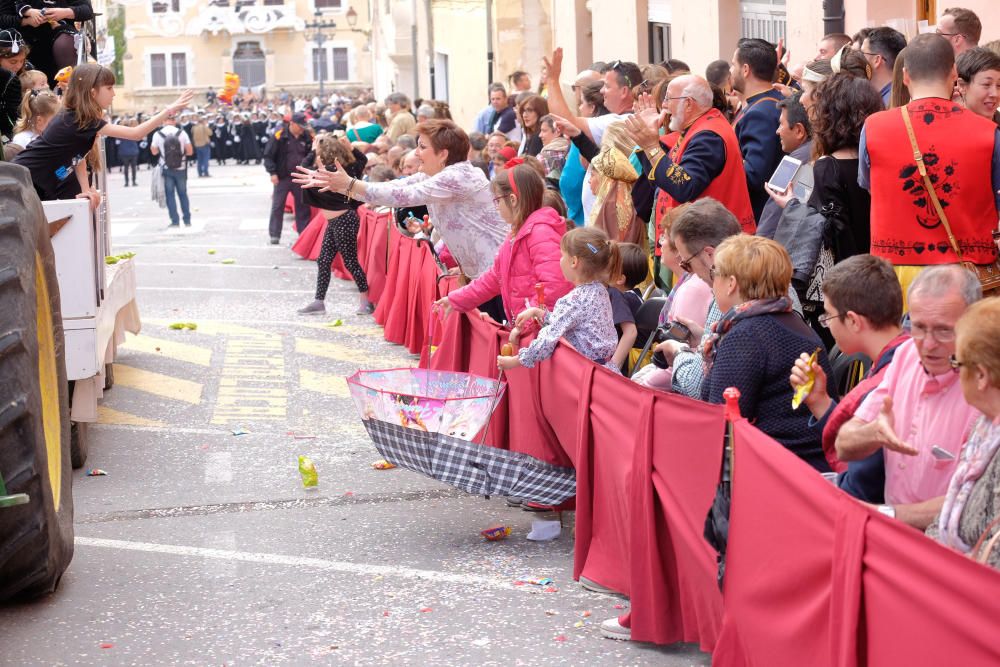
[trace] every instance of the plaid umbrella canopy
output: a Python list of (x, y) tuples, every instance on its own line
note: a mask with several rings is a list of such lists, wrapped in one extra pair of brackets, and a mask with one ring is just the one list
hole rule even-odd
[(496, 495), (516, 497), (543, 504), (557, 505), (575, 495), (575, 470), (546, 463), (524, 454), (478, 444), (470, 441), (487, 423), (504, 389), (504, 383), (470, 374), (416, 369), (395, 369), (387, 371), (359, 371), (347, 380), (365, 427), (381, 455), (390, 462), (446, 483), (475, 495)]

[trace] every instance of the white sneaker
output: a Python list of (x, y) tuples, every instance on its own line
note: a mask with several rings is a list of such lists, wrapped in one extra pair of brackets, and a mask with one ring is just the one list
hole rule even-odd
[(617, 616), (601, 622), (601, 633), (606, 638), (617, 640), (627, 641), (631, 640), (631, 630), (621, 625)]

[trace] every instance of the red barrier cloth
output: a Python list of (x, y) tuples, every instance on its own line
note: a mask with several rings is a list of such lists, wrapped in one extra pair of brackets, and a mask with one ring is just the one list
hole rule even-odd
[(284, 213), (294, 213), (294, 199), (293, 195), (290, 191), (286, 197), (284, 208)]
[(358, 256), (359, 262), (365, 272), (369, 287), (369, 300), (375, 303), (379, 302), (386, 283), (389, 256), (388, 247), (388, 235), (391, 216), (387, 213), (376, 213), (361, 205), (358, 210), (359, 219), (358, 248)]
[[(305, 230), (299, 236), (292, 247), (292, 251), (305, 259), (314, 261), (318, 259), (328, 222), (324, 216), (316, 211)], [(347, 270), (341, 255), (337, 253), (331, 265), (331, 271), (338, 279), (353, 281), (353, 277)]]
[[(387, 230), (387, 246), (388, 258), (385, 283), (374, 313), (375, 322), (386, 328), (385, 336), (386, 340), (392, 340), (389, 336), (387, 321), (392, 309), (392, 305), (396, 298), (397, 287), (399, 282), (400, 269), (399, 265), (401, 260), (399, 249), (399, 243), (401, 235), (393, 224)], [(408, 269), (409, 255), (406, 259)], [(398, 334), (394, 331), (393, 336)]]
[(714, 648), (722, 623), (723, 599), (716, 583), (716, 552), (703, 538), (705, 519), (714, 497), (722, 462), (724, 435), (723, 406), (707, 404), (674, 394), (645, 391), (635, 404), (639, 419), (632, 422), (637, 435), (630, 483), (625, 488), (630, 490), (630, 531), (631, 628), (633, 640), (667, 644), (681, 641), (698, 643), (703, 651), (710, 652)]
[(713, 656), (713, 665), (811, 665), (836, 667), (918, 665), (1000, 665), (996, 618), (1000, 618), (1000, 574), (940, 545), (920, 533), (849, 498), (776, 442), (744, 421), (736, 424), (735, 468), (728, 551), (723, 628)]

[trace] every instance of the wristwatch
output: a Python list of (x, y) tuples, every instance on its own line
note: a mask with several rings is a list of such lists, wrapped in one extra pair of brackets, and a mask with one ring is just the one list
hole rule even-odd
[(878, 511), (887, 517), (895, 519), (896, 517), (896, 512), (894, 507), (890, 505), (883, 505), (878, 505)]
[(655, 147), (643, 149), (650, 161), (655, 160), (663, 151), (659, 146)]

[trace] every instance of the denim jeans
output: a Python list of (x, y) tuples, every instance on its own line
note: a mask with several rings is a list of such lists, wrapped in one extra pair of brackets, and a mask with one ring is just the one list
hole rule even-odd
[(171, 225), (179, 225), (177, 209), (174, 197), (175, 191), (180, 202), (184, 224), (189, 225), (191, 221), (189, 202), (187, 191), (187, 170), (172, 170), (164, 168), (162, 172), (164, 181), (166, 201)]
[(208, 176), (209, 161), (211, 154), (211, 146), (207, 143), (206, 145), (195, 149), (197, 160), (197, 170), (198, 176)]

